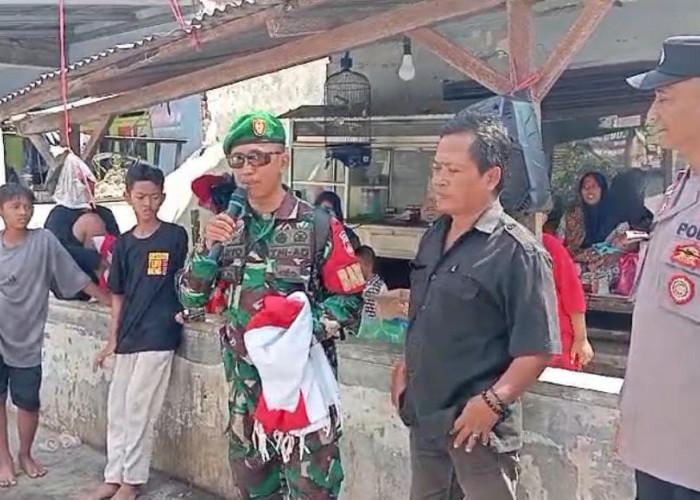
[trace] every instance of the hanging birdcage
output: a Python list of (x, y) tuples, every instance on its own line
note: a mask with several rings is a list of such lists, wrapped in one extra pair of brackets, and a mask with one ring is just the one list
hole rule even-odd
[(347, 52), (341, 60), (341, 71), (330, 75), (325, 83), (324, 102), (324, 127), (325, 139), (328, 157), (340, 160), (347, 166), (357, 166), (368, 165), (371, 158), (371, 87), (367, 77), (352, 70), (352, 60)]

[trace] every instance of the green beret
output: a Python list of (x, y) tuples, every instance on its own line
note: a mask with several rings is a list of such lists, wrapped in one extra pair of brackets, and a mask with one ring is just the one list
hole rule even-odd
[(225, 155), (228, 155), (234, 146), (241, 144), (266, 142), (275, 143), (286, 144), (286, 135), (285, 130), (280, 120), (272, 114), (262, 111), (257, 111), (242, 115), (235, 120), (231, 125), (224, 140), (223, 147)]

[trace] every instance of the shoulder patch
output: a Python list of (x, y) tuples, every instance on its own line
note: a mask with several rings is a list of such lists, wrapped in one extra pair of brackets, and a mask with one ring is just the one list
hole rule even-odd
[(505, 215), (503, 216), (502, 221), (505, 230), (526, 252), (531, 253), (536, 252), (540, 246), (536, 238), (529, 230), (509, 216)]
[(309, 218), (316, 210), (314, 206), (303, 200), (297, 199), (298, 203), (297, 208), (298, 212), (298, 216), (301, 216), (305, 218)]

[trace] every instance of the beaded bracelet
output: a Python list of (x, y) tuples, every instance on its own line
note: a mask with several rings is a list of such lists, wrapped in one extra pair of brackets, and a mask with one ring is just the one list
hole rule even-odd
[(498, 395), (493, 388), (490, 388), (487, 392), (495, 399), (503, 414), (506, 414), (508, 411), (508, 407), (505, 403)]
[(501, 418), (505, 416), (505, 412), (500, 407), (493, 403), (489, 397), (488, 396), (487, 391), (481, 392), (481, 396), (484, 401), (493, 412), (500, 418)]

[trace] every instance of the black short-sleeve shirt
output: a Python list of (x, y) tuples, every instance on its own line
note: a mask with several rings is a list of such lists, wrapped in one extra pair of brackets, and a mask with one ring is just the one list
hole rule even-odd
[[(408, 388), (403, 399), (402, 416), (406, 422), (438, 437), (445, 436), (467, 400), (493, 385), (507, 369), (514, 358), (525, 355), (559, 353), (560, 347), (556, 299), (550, 259), (545, 250), (530, 232), (504, 213), (500, 204), (496, 201), (480, 218), (473, 229), (459, 238), (447, 252), (442, 252), (451, 221), (449, 217), (441, 217), (424, 235), (417, 256), (412, 263), (411, 284), (410, 325), (407, 332), (405, 350), (408, 373)], [(522, 427), (520, 401), (512, 404), (510, 416), (496, 427), (494, 444), (499, 452), (510, 452), (520, 448)]]
[(116, 353), (123, 354), (150, 351), (164, 351), (177, 349), (181, 338), (182, 327), (175, 319), (176, 314), (182, 310), (175, 286), (175, 275), (184, 265), (188, 248), (187, 232), (180, 226), (164, 222), (149, 238), (140, 239), (133, 235), (133, 230), (122, 235), (115, 244), (108, 282), (110, 290), (115, 294), (125, 296), (120, 320)]
[[(53, 233), (71, 255), (82, 271), (88, 275), (94, 283), (98, 283), (96, 272), (100, 264), (102, 257), (96, 249), (87, 247), (74, 236), (73, 227), (79, 218), (88, 213), (95, 213), (101, 218), (105, 225), (107, 233), (119, 237), (120, 231), (113, 213), (109, 208), (97, 205), (94, 209), (73, 209), (57, 204), (50, 212), (45, 222), (44, 227)], [(81, 291), (74, 297), (64, 297), (57, 288), (52, 285), (52, 291), (57, 298), (67, 300), (74, 299), (88, 301), (91, 296)]]

